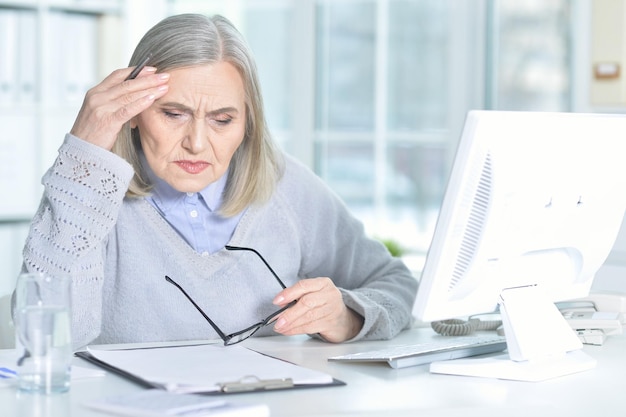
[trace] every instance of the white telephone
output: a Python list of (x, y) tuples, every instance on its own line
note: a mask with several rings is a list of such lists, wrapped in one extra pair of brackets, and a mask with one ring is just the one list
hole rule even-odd
[(586, 344), (601, 345), (603, 344), (607, 336), (622, 333), (622, 329), (626, 322), (626, 294), (615, 292), (604, 291), (592, 293), (586, 297), (570, 301), (556, 304), (570, 325), (576, 332), (582, 342)]
[[(555, 303), (569, 324), (584, 344), (599, 345), (603, 344), (607, 336), (622, 333), (623, 327), (626, 323), (626, 293), (605, 291), (601, 292), (594, 292), (586, 297), (568, 301)], [(438, 333), (444, 335), (465, 335), (470, 334), (477, 330), (498, 330), (502, 335), (500, 326), (501, 322), (493, 319), (484, 321), (475, 316), (465, 320), (455, 319), (431, 322), (431, 327)]]

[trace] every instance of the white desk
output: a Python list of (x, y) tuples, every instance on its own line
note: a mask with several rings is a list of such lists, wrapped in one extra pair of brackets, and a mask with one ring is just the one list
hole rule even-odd
[[(429, 374), (428, 365), (395, 370), (385, 365), (327, 362), (327, 357), (381, 346), (385, 344), (401, 344), (415, 338), (429, 339), (433, 333), (430, 329), (422, 328), (405, 332), (392, 341), (333, 345), (303, 337), (283, 337), (255, 338), (244, 342), (246, 346), (270, 355), (326, 372), (347, 383), (347, 386), (230, 395), (226, 398), (234, 402), (261, 402), (269, 405), (272, 417), (321, 416), (343, 417), (352, 416), (374, 417), (413, 416), (425, 417), (430, 416), (481, 417), (598, 416), (625, 415), (626, 401), (626, 335), (610, 336), (603, 346), (585, 346), (584, 350), (598, 360), (597, 369), (539, 383), (520, 382)], [(140, 390), (138, 386), (112, 374), (103, 377), (74, 381), (69, 393), (49, 397), (17, 393), (15, 388), (0, 388), (0, 415), (26, 417), (100, 417), (110, 415), (92, 411), (82, 406), (83, 402), (115, 394)], [(76, 364), (87, 367), (93, 366), (76, 357)], [(0, 358), (13, 352), (0, 351)]]

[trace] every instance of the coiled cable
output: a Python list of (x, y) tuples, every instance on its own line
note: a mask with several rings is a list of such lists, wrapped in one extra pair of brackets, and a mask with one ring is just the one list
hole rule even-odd
[(436, 333), (447, 336), (461, 336), (468, 335), (476, 331), (483, 330), (497, 330), (502, 324), (502, 320), (480, 320), (479, 318), (471, 317), (467, 320), (455, 319), (451, 319), (431, 322), (431, 326)]

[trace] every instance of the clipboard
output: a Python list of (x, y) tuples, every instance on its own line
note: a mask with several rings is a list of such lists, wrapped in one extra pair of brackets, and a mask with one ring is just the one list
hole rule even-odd
[[(239, 346), (224, 347), (212, 345), (181, 346), (124, 350), (88, 350), (76, 352), (75, 355), (106, 370), (121, 376), (145, 388), (153, 388), (180, 393), (197, 393), (207, 395), (218, 395), (294, 389), (304, 389), (347, 385), (342, 381), (338, 380), (327, 374), (306, 368)], [(145, 369), (158, 362), (162, 370), (151, 373)], [(198, 366), (188, 365), (193, 358)], [(145, 361), (145, 368), (136, 362)], [(181, 359), (183, 363), (176, 365), (176, 361)], [(213, 371), (206, 372), (207, 368)]]

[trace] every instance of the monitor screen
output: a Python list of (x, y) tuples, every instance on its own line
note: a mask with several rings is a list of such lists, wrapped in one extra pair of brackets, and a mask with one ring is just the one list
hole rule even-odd
[[(415, 309), (418, 318), (426, 322), (467, 316), (499, 310), (504, 323), (509, 359), (526, 363), (548, 356), (553, 363), (555, 355), (566, 355), (583, 347), (553, 303), (586, 296), (591, 288), (594, 276), (611, 251), (624, 216), (626, 204), (626, 115), (533, 112), (469, 111), (459, 143), (433, 237), (421, 277)], [(527, 375), (521, 379), (504, 374), (496, 377), (532, 380), (545, 379), (546, 375)], [(487, 372), (486, 367), (469, 358), (472, 368), (484, 368), (472, 372)], [(583, 368), (593, 367), (593, 361), (585, 359)]]

